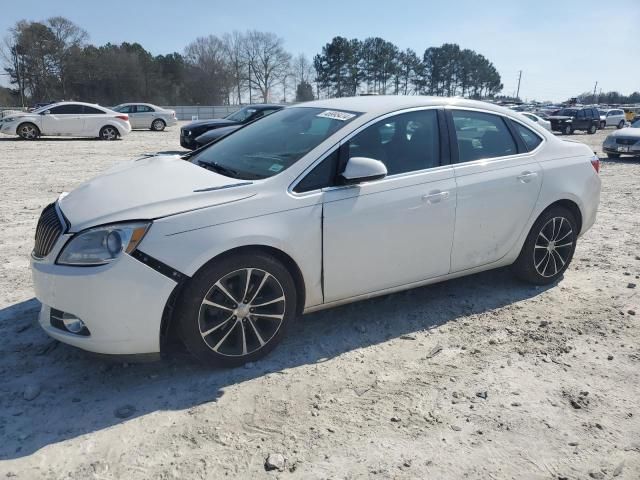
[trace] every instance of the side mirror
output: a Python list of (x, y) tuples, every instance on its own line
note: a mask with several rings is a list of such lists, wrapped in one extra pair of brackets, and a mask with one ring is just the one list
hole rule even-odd
[(51, 114), (50, 110), (46, 110), (42, 112), (41, 111), (41, 115), (47, 115)]
[(350, 185), (384, 178), (388, 174), (387, 169), (383, 162), (375, 159), (363, 157), (353, 157), (348, 160), (345, 168), (341, 175), (342, 178), (345, 184)]

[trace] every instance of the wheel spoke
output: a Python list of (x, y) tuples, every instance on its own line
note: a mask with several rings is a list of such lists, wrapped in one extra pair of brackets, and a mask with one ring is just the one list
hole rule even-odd
[(212, 328), (204, 332), (201, 332), (201, 335), (204, 337), (209, 335), (210, 334), (223, 327), (227, 324), (232, 317), (231, 316), (219, 324)]
[(564, 267), (565, 263), (566, 263), (565, 261), (557, 250), (554, 250), (554, 252), (557, 256), (561, 263), (561, 268)]
[(255, 317), (266, 318), (283, 320), (284, 314), (262, 314), (253, 312), (255, 313), (250, 314)]
[(539, 245), (536, 244), (534, 248), (537, 249), (547, 249), (547, 246), (543, 246)]
[(552, 262), (553, 260), (553, 264), (554, 270), (553, 275), (557, 274), (558, 270), (559, 270), (557, 264), (555, 257), (553, 254), (553, 250), (552, 253), (550, 255)]
[(229, 291), (224, 287), (220, 281), (217, 281), (215, 285), (219, 290), (227, 296), (230, 300), (234, 302), (234, 304), (238, 304), (239, 303)]
[(260, 334), (257, 329), (252, 319), (249, 316), (248, 321), (252, 328), (254, 333), (257, 338), (259, 342), (261, 347), (265, 345), (266, 342), (265, 342)]
[(549, 252), (547, 251), (540, 262), (535, 266), (538, 271), (539, 271), (539, 268), (548, 256), (549, 254)]
[(286, 300), (285, 299), (285, 297), (283, 296), (280, 297), (260, 304), (253, 304), (251, 305), (254, 309), (255, 308), (261, 307), (269, 305), (279, 302)]
[(561, 237), (554, 240), (557, 242), (564, 240), (567, 236), (568, 236), (572, 234), (572, 229), (569, 229), (567, 233), (566, 233)]
[[(548, 244), (550, 241), (544, 234), (542, 230), (541, 230), (539, 234), (539, 236), (543, 238)], [(544, 231), (544, 228), (543, 229)]]
[(242, 296), (244, 302), (245, 301), (246, 302), (249, 289), (250, 285), (250, 281), (253, 270), (253, 269), (250, 268), (246, 270), (246, 280), (244, 292)]
[(247, 304), (251, 305), (255, 299), (256, 299), (263, 287), (266, 282), (271, 275), (270, 274), (265, 272), (265, 274), (250, 301), (246, 302)]
[(228, 311), (233, 311), (233, 309), (217, 303), (205, 299), (201, 302), (205, 305), (209, 306)]
[(239, 322), (241, 327), (242, 339), (242, 355), (246, 355), (247, 353), (247, 344), (246, 340), (245, 323), (244, 319), (242, 319), (244, 320)]
[(236, 321), (233, 325), (227, 332), (220, 340), (213, 349), (213, 350), (217, 352), (220, 347), (226, 340), (233, 331), (239, 322), (236, 319)]
[(555, 246), (556, 250), (558, 248), (562, 248), (567, 247), (573, 245), (573, 242), (568, 242), (570, 243), (566, 243), (561, 245), (557, 245)]
[(561, 217), (560, 220), (557, 232), (556, 233), (553, 238), (553, 241), (556, 242), (558, 238), (561, 233), (563, 224), (565, 221), (564, 217)]

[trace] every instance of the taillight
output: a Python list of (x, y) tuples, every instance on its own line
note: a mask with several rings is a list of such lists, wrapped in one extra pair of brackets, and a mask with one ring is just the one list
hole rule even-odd
[(125, 121), (129, 121), (129, 119), (128, 115), (118, 115), (114, 118), (120, 119)]
[(599, 175), (600, 167), (600, 160), (598, 156), (596, 155), (594, 155), (591, 159), (591, 163), (597, 174), (598, 173)]

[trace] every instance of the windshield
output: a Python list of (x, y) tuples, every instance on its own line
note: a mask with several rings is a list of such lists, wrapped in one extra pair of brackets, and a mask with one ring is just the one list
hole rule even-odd
[(634, 121), (631, 125), (631, 127), (636, 128), (640, 128), (640, 119), (638, 119)]
[(250, 107), (245, 107), (236, 112), (235, 112), (224, 118), (237, 122), (241, 122), (240, 123), (245, 121), (254, 114), (258, 109)]
[(562, 109), (555, 115), (560, 116), (575, 116), (577, 112), (577, 109)]
[(276, 112), (258, 122), (252, 123), (219, 140), (190, 158), (191, 162), (230, 177), (244, 179), (260, 179), (273, 176), (283, 171), (292, 165), (327, 138), (358, 116), (358, 113), (318, 108), (293, 107)]

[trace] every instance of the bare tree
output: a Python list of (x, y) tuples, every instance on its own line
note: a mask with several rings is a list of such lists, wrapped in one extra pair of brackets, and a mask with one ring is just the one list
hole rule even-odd
[(282, 81), (289, 70), (291, 55), (285, 51), (283, 44), (283, 40), (275, 34), (268, 32), (250, 31), (247, 35), (247, 39), (245, 53), (251, 75), (249, 79), (249, 84), (259, 90), (262, 97), (263, 103), (268, 103), (272, 89)]
[[(212, 34), (207, 37), (199, 37), (185, 48), (185, 61), (193, 70), (189, 80), (200, 86), (198, 95), (192, 101), (201, 102), (222, 103), (223, 99), (228, 99), (232, 83), (232, 76), (227, 61), (224, 43), (217, 37)], [(191, 89), (194, 93), (197, 89)]]
[(235, 95), (238, 104), (242, 104), (242, 93), (245, 88), (248, 81), (247, 70), (247, 65), (245, 52), (246, 48), (246, 36), (237, 31), (233, 31), (224, 35), (222, 40), (229, 67), (234, 85)]
[(47, 21), (48, 28), (53, 32), (57, 44), (53, 56), (53, 62), (57, 71), (61, 86), (63, 98), (68, 98), (67, 79), (68, 75), (69, 59), (74, 51), (84, 46), (88, 40), (89, 36), (87, 32), (65, 17), (58, 16), (49, 18)]

